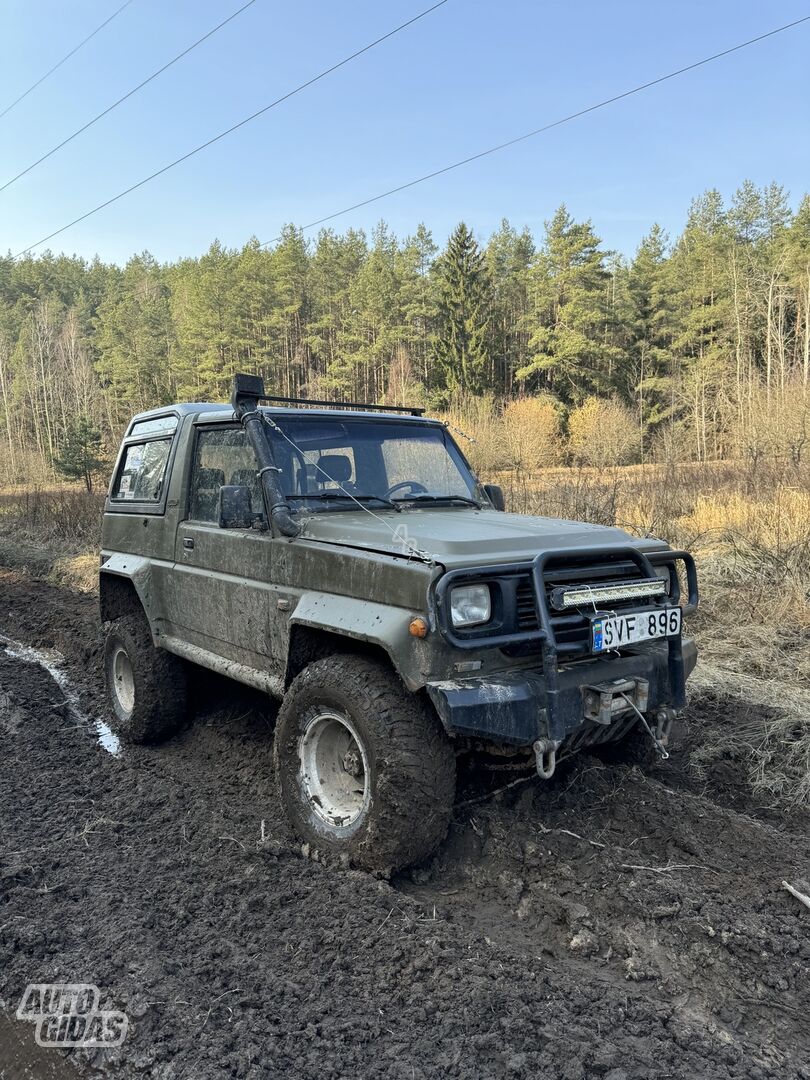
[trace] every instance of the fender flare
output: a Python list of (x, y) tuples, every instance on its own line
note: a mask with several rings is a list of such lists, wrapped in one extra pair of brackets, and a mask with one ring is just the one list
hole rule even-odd
[(125, 554), (116, 554), (106, 557), (102, 553), (102, 561), (99, 574), (99, 598), (102, 620), (106, 620), (105, 609), (105, 578), (121, 581), (126, 580), (131, 584), (148, 621), (154, 638), (155, 634), (154, 618), (150, 614), (150, 600), (152, 588), (151, 560), (137, 555)]
[(419, 690), (425, 683), (419, 652), (422, 642), (410, 634), (409, 625), (414, 613), (406, 609), (331, 593), (308, 591), (302, 593), (290, 619), (290, 626), (300, 626), (315, 630), (323, 631), (381, 647), (388, 656), (394, 668), (409, 690)]

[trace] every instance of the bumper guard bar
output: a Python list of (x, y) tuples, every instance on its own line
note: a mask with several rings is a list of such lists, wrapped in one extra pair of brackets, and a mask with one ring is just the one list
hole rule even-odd
[[(436, 584), (436, 606), (440, 633), (452, 647), (464, 650), (509, 647), (526, 643), (539, 644), (546, 695), (547, 727), (549, 739), (558, 742), (564, 738), (565, 726), (559, 703), (559, 665), (561, 657), (582, 652), (579, 646), (557, 640), (555, 626), (564, 627), (571, 616), (552, 614), (546, 593), (545, 574), (551, 562), (565, 565), (567, 561), (584, 564), (611, 561), (630, 561), (637, 567), (641, 579), (658, 579), (656, 568), (667, 568), (669, 576), (669, 592), (656, 603), (680, 604), (682, 592), (677, 567), (678, 561), (684, 564), (687, 587), (687, 599), (682, 608), (684, 614), (690, 614), (696, 609), (699, 601), (697, 575), (694, 560), (686, 551), (663, 549), (646, 553), (630, 545), (611, 545), (548, 550), (540, 552), (532, 561), (449, 571)], [(450, 589), (460, 584), (528, 575), (532, 583), (538, 622), (538, 629), (505, 633), (476, 631), (464, 633), (453, 627), (450, 611)], [(685, 675), (681, 634), (666, 638), (668, 650), (668, 671), (673, 709), (678, 710), (685, 706)]]

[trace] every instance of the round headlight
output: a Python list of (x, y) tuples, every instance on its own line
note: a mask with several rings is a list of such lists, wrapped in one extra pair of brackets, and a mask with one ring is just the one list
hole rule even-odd
[(491, 597), (489, 585), (461, 585), (450, 590), (450, 608), (452, 624), (457, 628), (474, 626), (488, 622), (491, 617)]

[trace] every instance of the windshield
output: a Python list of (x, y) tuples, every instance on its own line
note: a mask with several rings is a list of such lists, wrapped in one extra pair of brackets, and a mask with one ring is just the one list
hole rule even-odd
[(276, 416), (272, 418), (283, 434), (269, 428), (275, 460), (281, 471), (281, 485), (285, 496), (296, 510), (305, 504), (308, 510), (356, 509), (356, 499), (373, 508), (401, 509), (405, 505), (480, 505), (484, 497), (458, 449), (442, 427), (421, 422), (314, 416), (289, 418)]

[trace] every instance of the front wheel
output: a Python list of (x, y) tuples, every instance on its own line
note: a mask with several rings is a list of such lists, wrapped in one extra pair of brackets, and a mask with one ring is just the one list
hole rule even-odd
[(347, 855), (354, 864), (371, 870), (391, 872), (429, 856), (446, 834), (455, 794), (455, 754), (430, 705), (405, 689), (394, 673), (382, 664), (357, 656), (337, 655), (313, 662), (292, 683), (279, 713), (275, 738), (276, 770), (283, 808), (296, 834), (317, 849)]

